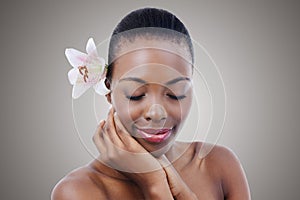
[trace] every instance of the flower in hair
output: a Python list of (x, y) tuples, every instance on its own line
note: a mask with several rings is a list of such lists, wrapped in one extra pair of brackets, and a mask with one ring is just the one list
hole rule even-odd
[(65, 50), (65, 54), (69, 62), (73, 67), (68, 73), (68, 78), (70, 82), (73, 86), (72, 97), (74, 99), (78, 98), (86, 91), (92, 86), (96, 92), (101, 95), (105, 95), (111, 92), (107, 88), (104, 82), (106, 76), (107, 66), (103, 58), (98, 56), (98, 54), (93, 38), (90, 38), (87, 43), (86, 50), (87, 54), (72, 48), (68, 48)]

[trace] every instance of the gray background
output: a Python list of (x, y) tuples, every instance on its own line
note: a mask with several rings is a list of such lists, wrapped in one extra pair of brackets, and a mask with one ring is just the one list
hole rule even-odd
[(120, 19), (130, 11), (145, 6), (154, 6), (164, 8), (173, 12), (185, 23), (194, 39), (204, 45), (220, 68), (226, 88), (228, 100), (228, 109), (225, 127), (219, 143), (230, 147), (239, 156), (247, 175), (253, 199), (262, 200), (299, 199), (300, 160), (299, 155), (300, 94), (299, 37), (300, 1), (222, 1), (127, 0), (119, 1), (7, 1), (0, 3), (0, 39), (1, 57), (0, 86), (1, 96), (0, 181), (0, 199), (27, 199), (33, 200), (50, 199), (50, 193), (57, 181), (70, 171), (89, 162), (91, 158), (80, 143), (73, 122), (71, 106), (71, 89), (66, 74), (71, 67), (64, 56), (64, 49), (71, 46), (83, 50), (88, 38), (92, 36), (98, 41), (106, 39)]

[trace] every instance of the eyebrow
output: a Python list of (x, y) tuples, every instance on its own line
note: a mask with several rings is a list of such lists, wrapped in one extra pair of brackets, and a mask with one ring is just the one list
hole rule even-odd
[[(146, 84), (148, 83), (144, 80), (136, 77), (128, 77), (124, 78), (120, 80), (119, 81), (119, 82), (124, 81), (132, 81), (144, 84)], [(180, 81), (190, 81), (190, 78), (186, 77), (178, 77), (176, 78), (166, 82), (165, 85), (171, 85), (176, 83)]]
[(176, 78), (171, 80), (165, 83), (165, 85), (171, 85), (176, 83), (180, 81), (190, 81), (190, 78), (186, 77), (178, 77)]
[(146, 84), (147, 82), (139, 78), (133, 77), (128, 77), (124, 78), (120, 80), (119, 81), (119, 82), (126, 81), (134, 81), (139, 83)]

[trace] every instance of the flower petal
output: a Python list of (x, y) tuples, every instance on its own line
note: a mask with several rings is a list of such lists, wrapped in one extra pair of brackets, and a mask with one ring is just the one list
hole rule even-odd
[(79, 84), (77, 83), (73, 86), (72, 97), (73, 99), (77, 99), (78, 98), (91, 87), (91, 85), (82, 83), (83, 84)]
[(68, 76), (69, 81), (73, 86), (76, 82), (78, 77), (79, 71), (78, 73), (78, 69), (74, 68), (73, 67), (70, 71), (69, 69)]
[(106, 87), (105, 83), (105, 79), (103, 79), (105, 78), (101, 79), (98, 83), (93, 86), (95, 91), (97, 91), (95, 92), (101, 95), (105, 95), (109, 93), (111, 91)]
[(101, 74), (104, 72), (105, 68), (105, 59), (101, 57), (99, 57), (99, 62), (101, 65)]
[(96, 57), (98, 56), (97, 50), (94, 42), (93, 38), (89, 38), (89, 39), (86, 46), (86, 51), (89, 56)]
[(85, 62), (87, 58), (87, 54), (81, 52), (75, 49), (69, 48), (68, 47), (65, 51), (65, 54), (69, 62), (72, 66), (77, 68), (79, 66), (83, 65)]

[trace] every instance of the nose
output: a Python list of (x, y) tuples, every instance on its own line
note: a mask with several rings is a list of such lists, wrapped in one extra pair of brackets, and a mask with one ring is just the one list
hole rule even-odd
[(150, 120), (157, 123), (163, 121), (161, 120), (165, 120), (167, 117), (167, 113), (163, 106), (159, 104), (152, 104), (148, 110), (147, 110), (145, 114), (145, 118), (147, 121), (151, 121)]

